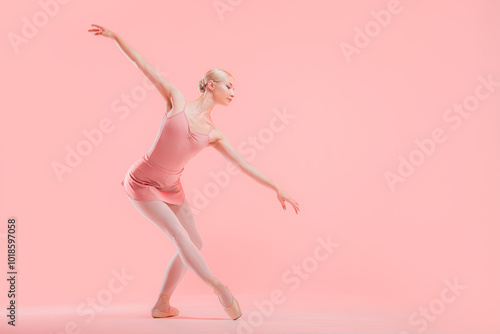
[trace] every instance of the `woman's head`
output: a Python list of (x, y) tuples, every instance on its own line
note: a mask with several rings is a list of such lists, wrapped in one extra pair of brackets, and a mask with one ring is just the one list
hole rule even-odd
[(234, 79), (230, 73), (221, 69), (215, 68), (208, 71), (205, 75), (199, 82), (198, 87), (200, 92), (204, 94), (212, 94), (215, 103), (222, 104), (229, 104), (231, 99), (234, 97)]

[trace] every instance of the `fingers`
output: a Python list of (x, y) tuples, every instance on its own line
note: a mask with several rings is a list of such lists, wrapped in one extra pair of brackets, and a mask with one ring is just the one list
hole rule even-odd
[(278, 198), (280, 202), (282, 205), (284, 211), (286, 211), (286, 208), (285, 201), (288, 201), (293, 207), (297, 215), (299, 213), (300, 209), (298, 202), (291, 198), (287, 196), (282, 196), (278, 195)]
[(90, 29), (87, 31), (91, 32), (95, 32), (94, 35), (102, 35), (102, 31), (101, 31), (97, 29)]
[(300, 210), (300, 208), (298, 204), (295, 200), (291, 200), (291, 202), (289, 199), (289, 201), (292, 205), (297, 215)]
[[(295, 203), (288, 200), (287, 201), (291, 203), (297, 215), (299, 213), (300, 209), (297, 203), (296, 205)], [(284, 199), (282, 202), (280, 201), (282, 205), (284, 211), (286, 211), (286, 207)]]
[(104, 27), (100, 26), (96, 24), (92, 24), (90, 25), (98, 28), (94, 28), (87, 30), (90, 32), (95, 32), (94, 35), (102, 35), (102, 34), (104, 31)]

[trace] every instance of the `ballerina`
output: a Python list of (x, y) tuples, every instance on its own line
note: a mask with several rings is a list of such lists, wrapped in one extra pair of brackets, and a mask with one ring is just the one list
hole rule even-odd
[(242, 315), (239, 305), (227, 286), (215, 277), (201, 254), (202, 241), (196, 226), (192, 211), (185, 198), (180, 179), (186, 163), (208, 145), (213, 147), (242, 171), (263, 185), (274, 190), (281, 205), (286, 210), (285, 200), (290, 203), (298, 215), (300, 205), (279, 186), (241, 156), (230, 144), (227, 138), (211, 119), (211, 112), (216, 105), (228, 106), (234, 97), (234, 78), (229, 72), (216, 68), (209, 70), (197, 85), (201, 94), (196, 100), (187, 101), (181, 91), (171, 83), (158, 74), (142, 55), (135, 50), (118, 34), (100, 25), (92, 24), (93, 28), (87, 31), (113, 39), (127, 57), (144, 73), (166, 101), (166, 110), (157, 136), (151, 148), (129, 168), (121, 183), (134, 207), (145, 217), (152, 222), (171, 239), (177, 250), (167, 267), (158, 299), (151, 312), (153, 317), (160, 318), (173, 317), (179, 315), (179, 310), (170, 305), (170, 297), (187, 269), (191, 270), (208, 285), (213, 289), (224, 309), (231, 319), (236, 320)]

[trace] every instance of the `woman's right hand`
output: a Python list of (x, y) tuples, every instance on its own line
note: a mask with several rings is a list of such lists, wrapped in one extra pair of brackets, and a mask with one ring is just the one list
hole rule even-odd
[(98, 28), (89, 29), (88, 31), (91, 32), (95, 32), (94, 36), (95, 35), (102, 35), (106, 37), (113, 38), (115, 35), (115, 33), (108, 29), (102, 26), (96, 24), (92, 24), (90, 25)]
[(280, 202), (283, 208), (283, 210), (286, 210), (285, 200), (286, 201), (290, 202), (295, 210), (296, 214), (298, 214), (299, 210), (300, 210), (299, 205), (297, 202), (288, 195), (286, 193), (281, 187), (277, 186), (276, 185), (276, 190), (278, 199)]

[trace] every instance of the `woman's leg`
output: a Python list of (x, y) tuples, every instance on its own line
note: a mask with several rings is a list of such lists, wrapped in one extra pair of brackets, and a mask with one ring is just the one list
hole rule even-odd
[[(176, 252), (169, 263), (166, 270), (160, 291), (160, 294), (166, 295), (170, 297), (184, 275), (187, 269), (180, 257), (179, 252)], [(181, 205), (169, 205), (169, 206), (188, 233), (189, 237), (198, 249), (201, 250), (203, 243), (195, 222), (191, 208), (185, 200)]]
[[(140, 213), (153, 223), (171, 239), (177, 249), (177, 252), (184, 265), (191, 270), (208, 285), (210, 283), (210, 279), (214, 277), (200, 251), (190, 238), (189, 234), (170, 207), (165, 203), (161, 201), (137, 201), (130, 198), (130, 200)], [(232, 295), (229, 290), (223, 290), (220, 296), (222, 304), (230, 305), (232, 301)], [(180, 272), (176, 271), (177, 275)]]
[(184, 264), (200, 278), (205, 281), (214, 276), (210, 270), (205, 260), (198, 249), (190, 238), (188, 233), (179, 220), (168, 205), (161, 201), (137, 201), (129, 198), (140, 213), (153, 223), (172, 240)]
[[(170, 297), (184, 275), (187, 269), (180, 257), (179, 252), (176, 252), (170, 261), (165, 272), (158, 299), (153, 309), (158, 309), (162, 312), (168, 312), (171, 310), (170, 303)], [(186, 200), (180, 205), (169, 205), (169, 206), (188, 233), (195, 246), (200, 250), (202, 246), (202, 240), (195, 223), (191, 209)]]

